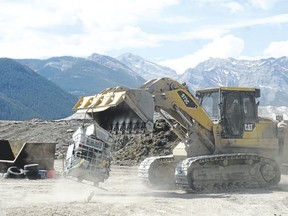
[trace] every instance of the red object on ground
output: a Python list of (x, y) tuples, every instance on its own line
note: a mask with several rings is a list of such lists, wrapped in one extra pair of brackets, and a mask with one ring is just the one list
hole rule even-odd
[(47, 170), (47, 172), (46, 177), (49, 178), (55, 178), (56, 176), (56, 171), (54, 170)]

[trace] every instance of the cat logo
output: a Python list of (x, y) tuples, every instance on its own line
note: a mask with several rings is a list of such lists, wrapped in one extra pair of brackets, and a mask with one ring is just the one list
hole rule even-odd
[(247, 131), (253, 131), (254, 127), (255, 127), (253, 123), (245, 123), (244, 126), (244, 130)]
[(184, 92), (180, 90), (179, 89), (178, 93), (181, 98), (186, 106), (190, 108), (195, 108), (197, 107), (193, 100)]

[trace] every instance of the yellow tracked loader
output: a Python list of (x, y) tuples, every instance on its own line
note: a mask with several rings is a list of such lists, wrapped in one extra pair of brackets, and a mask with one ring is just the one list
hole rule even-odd
[(282, 121), (280, 126), (279, 121), (258, 117), (258, 110), (260, 90), (256, 88), (232, 87), (221, 87), (209, 88), (197, 91), (195, 96), (188, 90), (187, 86), (169, 78), (162, 78), (148, 81), (138, 89), (131, 89), (124, 87), (109, 88), (94, 96), (84, 96), (74, 105), (74, 110), (80, 113), (85, 113), (94, 119), (101, 127), (115, 135), (126, 133), (136, 133), (151, 132), (153, 128), (153, 120), (154, 112), (161, 114), (181, 141), (173, 151), (173, 155), (146, 158), (139, 166), (139, 176), (152, 187), (164, 187), (177, 186), (189, 192), (207, 191), (223, 189), (270, 187), (279, 183), (281, 175), (279, 165), (285, 157), (287, 150), (285, 143), (283, 131), (286, 126)]

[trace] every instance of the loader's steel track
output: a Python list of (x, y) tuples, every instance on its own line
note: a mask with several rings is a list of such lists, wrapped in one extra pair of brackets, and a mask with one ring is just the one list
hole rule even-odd
[(201, 192), (212, 191), (233, 190), (241, 188), (252, 188), (269, 187), (278, 184), (281, 177), (281, 173), (278, 164), (273, 159), (255, 154), (240, 154), (211, 155), (189, 158), (186, 159), (177, 165), (175, 175), (176, 184), (188, 192)]
[(174, 159), (173, 155), (169, 155), (167, 156), (149, 157), (142, 161), (138, 169), (138, 176), (142, 181), (144, 184), (152, 188), (157, 189), (174, 189), (176, 188), (175, 179), (175, 169), (177, 165), (177, 163)]

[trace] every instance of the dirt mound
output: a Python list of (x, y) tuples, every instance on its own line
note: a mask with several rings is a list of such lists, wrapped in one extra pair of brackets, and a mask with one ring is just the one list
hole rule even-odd
[(123, 165), (136, 165), (147, 157), (163, 155), (168, 155), (172, 154), (173, 149), (179, 141), (176, 136), (172, 131), (157, 131), (152, 134), (142, 135), (126, 135), (122, 136), (118, 142), (119, 147), (116, 144), (116, 148), (113, 152), (113, 157), (112, 164)]

